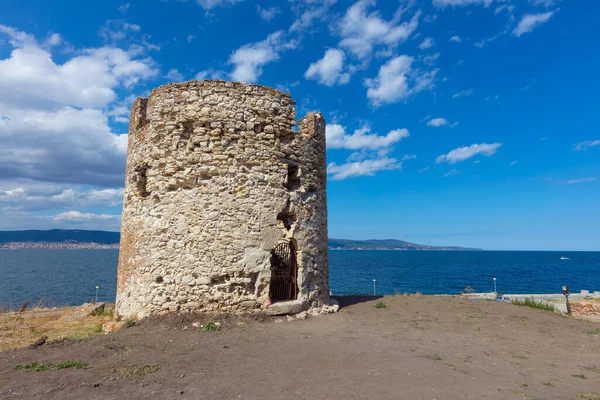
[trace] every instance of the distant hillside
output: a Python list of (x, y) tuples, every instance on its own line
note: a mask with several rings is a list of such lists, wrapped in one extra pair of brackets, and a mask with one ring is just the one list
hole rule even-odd
[(77, 230), (56, 230), (34, 230), (12, 231), (0, 231), (0, 243), (15, 242), (51, 242), (60, 243), (64, 242), (79, 243), (117, 244), (120, 240), (120, 232)]
[(335, 239), (329, 239), (328, 241), (329, 249), (340, 250), (456, 250), (479, 251), (481, 249), (452, 246), (435, 246), (415, 244), (399, 240), (390, 239), (380, 240), (357, 240)]
[[(23, 231), (0, 231), (0, 243), (19, 242), (77, 243), (118, 244), (120, 240), (120, 232), (77, 230), (25, 230)], [(472, 248), (433, 246), (416, 244), (403, 241), (390, 239), (384, 240), (361, 240), (329, 239), (328, 243), (329, 249), (342, 250), (481, 250)]]

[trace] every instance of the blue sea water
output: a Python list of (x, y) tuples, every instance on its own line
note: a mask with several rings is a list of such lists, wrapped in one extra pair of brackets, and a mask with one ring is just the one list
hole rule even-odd
[[(502, 293), (559, 293), (563, 284), (569, 285), (573, 293), (582, 289), (600, 290), (600, 252), (529, 252), (483, 251), (479, 252), (421, 251), (330, 251), (330, 286), (335, 295), (360, 294), (372, 294), (375, 278), (377, 294), (392, 294), (396, 292), (421, 292), (425, 294), (457, 294), (468, 285), (480, 293), (494, 291), (493, 278), (497, 277), (497, 290)], [(47, 305), (77, 305), (95, 298), (96, 292), (95, 286), (99, 286), (98, 300), (115, 302), (118, 250), (86, 250), (27, 249), (23, 250), (0, 250), (0, 306), (18, 307), (27, 299), (34, 303), (42, 301)], [(560, 260), (565, 256), (570, 260)]]

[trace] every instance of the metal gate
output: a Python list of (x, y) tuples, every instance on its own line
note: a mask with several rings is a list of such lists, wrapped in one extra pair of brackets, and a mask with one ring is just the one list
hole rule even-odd
[(297, 297), (297, 270), (296, 249), (292, 242), (278, 244), (271, 252), (271, 277), (269, 293), (271, 302), (295, 300)]

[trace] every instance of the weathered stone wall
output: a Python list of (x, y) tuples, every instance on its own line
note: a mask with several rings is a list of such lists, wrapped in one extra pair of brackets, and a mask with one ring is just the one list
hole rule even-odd
[(292, 241), (297, 249), (299, 293), (295, 311), (329, 304), (328, 279), (325, 136), (325, 121), (319, 113), (312, 113), (300, 120), (296, 132), (295, 102), (286, 94), (267, 87), (219, 81), (192, 81), (165, 85), (153, 90), (148, 99), (136, 99), (131, 113), (117, 290), (117, 311), (119, 315), (141, 317), (166, 311), (246, 312), (264, 310), (269, 306), (270, 250), (283, 240)]
[(578, 301), (571, 301), (571, 309), (572, 315), (580, 317), (600, 317), (600, 303), (596, 302), (587, 302), (583, 300)]

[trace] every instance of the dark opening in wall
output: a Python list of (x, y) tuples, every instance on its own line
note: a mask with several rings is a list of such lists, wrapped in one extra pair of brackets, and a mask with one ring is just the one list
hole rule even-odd
[(287, 180), (286, 184), (284, 186), (289, 190), (297, 190), (300, 186), (300, 169), (299, 165), (295, 164), (288, 163), (288, 167)]
[(147, 178), (149, 167), (147, 166), (140, 166), (135, 169), (135, 175), (134, 179), (136, 183), (136, 187), (138, 195), (142, 197), (146, 197), (150, 194), (147, 190)]
[(156, 276), (155, 282), (157, 283), (161, 283), (163, 282), (163, 278), (162, 276), (158, 276), (157, 278)]
[(271, 277), (269, 291), (269, 297), (272, 302), (296, 300), (298, 294), (297, 279), (297, 261), (296, 248), (292, 242), (278, 244), (271, 252)]
[(194, 129), (194, 125), (193, 121), (185, 121), (187, 122), (183, 122), (182, 125), (183, 130), (182, 137), (186, 139), (189, 139), (193, 133)]
[(264, 128), (263, 124), (259, 123), (257, 123), (254, 125), (254, 129), (255, 133), (262, 133), (264, 129)]
[(277, 215), (277, 220), (282, 222), (284, 226), (287, 230), (291, 229), (292, 225), (296, 222), (296, 214), (292, 212), (287, 211), (283, 211)]

